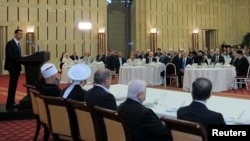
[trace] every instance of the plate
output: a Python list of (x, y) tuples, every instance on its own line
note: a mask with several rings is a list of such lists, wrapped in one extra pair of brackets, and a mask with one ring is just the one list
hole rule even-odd
[(226, 123), (230, 122), (234, 122), (235, 118), (231, 117), (227, 117), (224, 119)]
[(154, 103), (143, 103), (144, 106), (149, 107), (154, 107)]
[(118, 101), (122, 101), (126, 99), (126, 97), (117, 97), (116, 100)]
[(177, 108), (169, 108), (165, 111), (168, 112), (176, 112), (177, 110)]

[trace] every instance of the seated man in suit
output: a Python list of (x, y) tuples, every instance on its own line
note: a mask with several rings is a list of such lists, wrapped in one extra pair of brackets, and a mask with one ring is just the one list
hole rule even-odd
[(166, 126), (162, 123), (156, 114), (150, 109), (143, 106), (142, 104), (146, 97), (146, 82), (145, 82), (141, 80), (133, 80), (129, 82), (128, 87), (128, 92), (126, 101), (120, 104), (119, 108), (118, 106), (118, 111), (123, 115), (127, 123), (132, 135), (132, 141), (167, 141), (171, 140), (171, 135), (170, 137), (167, 133)]
[(153, 52), (149, 52), (149, 54), (147, 58), (146, 59), (146, 64), (150, 63), (155, 62), (157, 61), (155, 57), (154, 59), (154, 55)]
[(162, 53), (161, 54), (161, 49), (159, 48), (157, 48), (156, 53), (155, 51), (154, 57), (161, 57)]
[(182, 86), (181, 76), (185, 75), (184, 74), (184, 70), (187, 65), (192, 65), (192, 60), (189, 56), (189, 52), (188, 51), (184, 51), (182, 54), (182, 56), (179, 60), (179, 68), (180, 68), (178, 72), (177, 71), (179, 85), (180, 89)]
[(126, 62), (126, 59), (123, 57), (122, 52), (118, 52), (117, 54), (118, 56), (115, 60), (115, 66), (116, 72), (118, 75), (120, 67)]
[(40, 80), (37, 84), (38, 87), (37, 88), (40, 92), (42, 94), (48, 96), (52, 96), (59, 97), (61, 92), (61, 89), (59, 87), (60, 80), (58, 76), (58, 71), (55, 66), (54, 64), (50, 63), (46, 63), (42, 65), (41, 69), (41, 73), (43, 77)]
[(236, 68), (236, 74), (237, 76), (241, 76), (242, 74), (242, 76), (247, 75), (249, 64), (248, 60), (247, 59), (244, 55), (242, 50), (238, 50), (236, 51), (237, 53), (237, 58), (234, 64)]
[[(244, 55), (242, 50), (238, 50), (236, 51), (237, 53), (237, 58), (234, 64), (234, 65), (236, 69), (236, 74), (237, 76), (241, 76), (245, 77), (247, 75), (249, 66), (249, 62), (248, 60)], [(245, 85), (245, 84), (243, 84), (242, 86), (244, 89)]]
[[(94, 87), (89, 90), (88, 91), (85, 97), (85, 101), (92, 106), (96, 106), (95, 105), (105, 108), (113, 110), (117, 110), (117, 106), (115, 98), (109, 91), (109, 90), (111, 83), (111, 74), (110, 70), (105, 68), (101, 68), (96, 71), (94, 75)], [(100, 129), (99, 131), (101, 134), (103, 141), (107, 141), (107, 138), (105, 125), (102, 117), (97, 113), (96, 115)]]
[(201, 64), (206, 63), (208, 66), (208, 61), (207, 60), (204, 56), (204, 54), (202, 50), (199, 50), (197, 55), (193, 57), (193, 63), (197, 63), (199, 65), (203, 65)]
[(90, 52), (86, 52), (83, 54), (85, 55), (80, 58), (82, 62), (85, 62), (87, 64), (91, 64), (93, 62), (93, 58), (91, 57), (91, 53)]
[(101, 60), (104, 64), (105, 62), (106, 56), (105, 55), (102, 51), (99, 51), (99, 53), (96, 57), (96, 61), (100, 62)]
[(206, 129), (208, 125), (216, 124), (220, 124), (225, 125), (225, 122), (222, 114), (208, 109), (206, 105), (206, 101), (210, 98), (211, 95), (212, 85), (211, 81), (206, 78), (197, 78), (192, 84), (192, 96), (193, 100), (191, 104), (187, 106), (179, 108), (177, 112), (177, 118), (180, 119), (189, 121), (196, 122), (203, 124)]
[(70, 79), (73, 80), (73, 83), (67, 87), (63, 89), (62, 94), (61, 92), (61, 97), (63, 97), (65, 99), (71, 99), (80, 101), (84, 101), (84, 98), (87, 92), (87, 91), (82, 88), (82, 84), (83, 85), (86, 83), (87, 77), (88, 79), (91, 74), (91, 70), (90, 67), (86, 65), (81, 63), (82, 64), (77, 64), (70, 67), (72, 68), (69, 69), (67, 74)]
[(73, 61), (77, 61), (78, 59), (78, 57), (75, 50), (72, 55), (70, 57)]
[(141, 61), (143, 57), (141, 52), (138, 50), (137, 50), (135, 54), (135, 58), (137, 59), (141, 59)]
[(235, 63), (237, 59), (237, 55), (238, 56), (236, 51), (234, 50), (232, 51), (231, 60), (229, 64), (233, 66), (235, 66)]
[(224, 65), (225, 61), (224, 57), (221, 55), (219, 49), (217, 49), (215, 50), (215, 54), (216, 55), (212, 56), (211, 60), (211, 64), (215, 64), (220, 63)]
[(109, 70), (114, 71), (115, 69), (115, 60), (116, 58), (114, 54), (113, 55), (113, 50), (108, 50), (108, 55), (106, 56), (105, 63), (105, 68), (108, 68)]
[(170, 63), (170, 59), (167, 55), (166, 51), (164, 50), (163, 49), (162, 54), (159, 59), (159, 63), (160, 62), (166, 65), (169, 61)]

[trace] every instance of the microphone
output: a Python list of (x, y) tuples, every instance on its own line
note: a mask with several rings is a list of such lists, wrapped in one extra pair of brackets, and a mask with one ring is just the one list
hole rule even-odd
[(39, 52), (39, 46), (34, 43), (31, 41), (26, 41), (27, 44), (32, 46), (33, 47)]
[(30, 45), (35, 44), (31, 41), (26, 41), (27, 44), (32, 44)]

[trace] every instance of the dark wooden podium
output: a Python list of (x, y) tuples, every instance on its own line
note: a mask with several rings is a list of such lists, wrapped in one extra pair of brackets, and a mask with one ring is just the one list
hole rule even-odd
[[(38, 52), (36, 52), (33, 54), (22, 58), (18, 60), (23, 66), (24, 64), (25, 72), (26, 84), (31, 85), (35, 85), (36, 81), (39, 79), (40, 73), (40, 69), (41, 65), (49, 60), (50, 60), (50, 52), (42, 51)], [(27, 94), (20, 102), (20, 107), (18, 108), (27, 109), (25, 108), (31, 109), (32, 107), (30, 96), (28, 93)]]

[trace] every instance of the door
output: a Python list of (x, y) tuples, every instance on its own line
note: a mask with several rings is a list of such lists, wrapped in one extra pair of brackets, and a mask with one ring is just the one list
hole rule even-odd
[(211, 49), (215, 49), (217, 46), (217, 30), (215, 29), (204, 29), (202, 30), (203, 34), (203, 45), (205, 48), (206, 46), (209, 52), (210, 50)]

